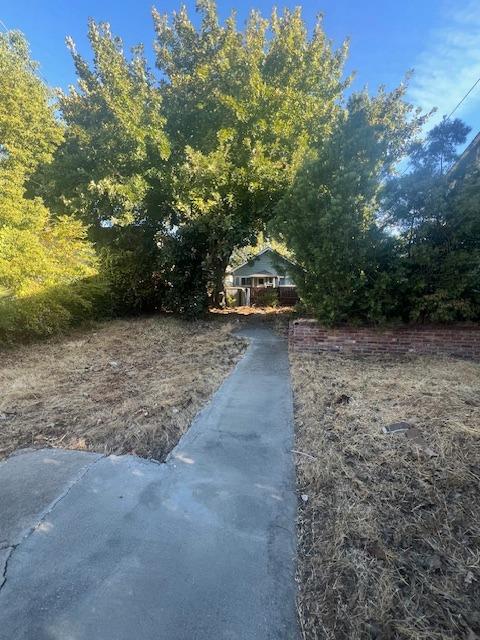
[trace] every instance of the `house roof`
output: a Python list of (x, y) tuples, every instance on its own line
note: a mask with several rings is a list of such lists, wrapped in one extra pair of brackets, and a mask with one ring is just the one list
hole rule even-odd
[[(235, 274), (236, 271), (249, 264), (250, 264), (265, 253), (270, 252), (274, 254), (279, 258), (293, 265), (296, 264), (284, 256), (277, 251), (270, 247), (267, 247), (231, 271), (232, 274)], [(276, 275), (271, 273), (264, 273), (260, 275)]]
[(454, 178), (463, 170), (472, 164), (480, 159), (480, 134), (479, 132), (466, 148), (449, 171), (449, 175)]

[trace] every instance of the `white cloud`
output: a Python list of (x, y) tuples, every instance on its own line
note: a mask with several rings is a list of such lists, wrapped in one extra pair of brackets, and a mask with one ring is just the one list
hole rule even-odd
[[(449, 0), (444, 6), (441, 18), (441, 24), (426, 35), (425, 48), (418, 58), (414, 66), (415, 72), (409, 91), (409, 98), (426, 111), (438, 106), (438, 111), (429, 123), (438, 122), (444, 114), (449, 114), (480, 76), (480, 0)], [(478, 114), (480, 110), (480, 83), (454, 115), (468, 119), (468, 115)]]

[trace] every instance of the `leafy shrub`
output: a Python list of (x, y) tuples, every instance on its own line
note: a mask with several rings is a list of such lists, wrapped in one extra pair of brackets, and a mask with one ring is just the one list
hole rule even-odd
[(27, 43), (22, 35), (16, 32), (0, 33), (0, 134), (1, 146), (0, 169), (0, 340), (4, 342), (51, 335), (96, 313), (96, 304), (103, 290), (96, 278), (98, 271), (98, 260), (93, 246), (87, 236), (87, 227), (74, 216), (66, 216), (62, 210), (53, 215), (40, 197), (31, 197), (28, 188), (29, 179), (39, 166), (48, 164), (64, 136), (63, 128), (55, 118), (55, 107), (51, 102), (52, 94), (37, 75), (35, 62), (31, 61)]
[(236, 307), (238, 304), (238, 297), (235, 295), (227, 294), (226, 297), (226, 303), (227, 307)]
[(264, 289), (257, 289), (255, 293), (255, 304), (259, 306), (270, 307), (274, 307), (278, 306), (278, 293), (276, 289), (270, 288), (266, 288)]
[(208, 253), (208, 237), (194, 225), (186, 225), (172, 234), (167, 233), (158, 237), (159, 252), (158, 252), (156, 277), (162, 292), (162, 308), (168, 311), (173, 311), (181, 313), (190, 318), (198, 317), (205, 312), (209, 305), (208, 290), (208, 281), (209, 273), (205, 263), (205, 257)]
[(22, 297), (6, 296), (0, 298), (0, 343), (7, 344), (37, 338), (41, 338), (67, 331), (71, 326), (93, 318), (98, 318), (107, 313), (108, 308), (106, 283), (97, 278), (80, 281), (76, 284), (53, 287), (36, 294)]
[(108, 286), (109, 313), (114, 316), (121, 315), (137, 315), (154, 311), (160, 307), (160, 295), (159, 288), (155, 273), (155, 255), (151, 252), (147, 252), (138, 247), (131, 249), (108, 248), (101, 251), (101, 274)]

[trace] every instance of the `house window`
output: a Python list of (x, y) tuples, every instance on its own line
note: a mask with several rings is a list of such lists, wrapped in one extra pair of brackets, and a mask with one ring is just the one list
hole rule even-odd
[(261, 285), (265, 284), (264, 283), (264, 278), (259, 278), (258, 280), (258, 284)]

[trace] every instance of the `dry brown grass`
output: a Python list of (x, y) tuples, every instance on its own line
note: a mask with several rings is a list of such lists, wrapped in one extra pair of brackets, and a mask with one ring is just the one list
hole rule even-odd
[(295, 307), (281, 306), (272, 307), (244, 306), (235, 306), (237, 307), (213, 308), (210, 311), (212, 314), (222, 316), (239, 317), (243, 316), (250, 317), (255, 317), (256, 320), (263, 316), (269, 317), (282, 316), (291, 316), (295, 311)]
[(283, 335), (287, 335), (288, 331), (289, 322), (297, 316), (297, 312), (295, 307), (280, 306), (274, 307), (264, 307), (240, 306), (238, 307), (228, 307), (221, 309), (211, 309), (210, 312), (214, 318), (221, 320), (238, 324), (247, 324), (251, 322), (258, 326), (259, 323), (264, 323), (272, 328), (274, 331)]
[[(345, 358), (341, 356), (293, 354), (291, 358), (296, 410), (297, 449), (307, 455), (297, 454), (299, 492), (309, 498), (299, 506), (299, 612), (305, 639), (407, 639), (411, 640), (476, 639), (480, 634), (480, 364), (449, 359), (421, 358), (401, 361)], [(405, 420), (415, 425), (416, 438), (381, 433), (384, 425)]]
[(230, 335), (231, 324), (211, 321), (188, 323), (171, 318), (159, 317), (117, 321), (102, 324), (90, 331), (80, 331), (65, 338), (22, 347), (0, 353), (0, 458), (19, 448), (45, 446), (86, 449), (110, 453), (133, 453), (162, 460), (189, 425), (194, 416), (220, 384), (240, 357), (245, 347), (245, 342)]

